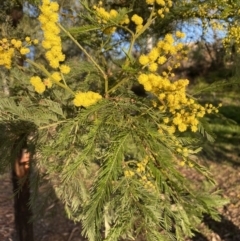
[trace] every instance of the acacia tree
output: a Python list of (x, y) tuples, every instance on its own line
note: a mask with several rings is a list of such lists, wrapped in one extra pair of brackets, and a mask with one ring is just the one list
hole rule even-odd
[[(93, 4), (88, 1), (79, 1), (79, 13), (67, 11), (59, 11), (59, 3), (43, 0), (38, 9), (38, 19), (43, 35), (34, 40), (34, 33), (19, 40), (10, 33), (2, 38), (0, 49), (0, 65), (10, 70), (9, 86), (12, 96), (1, 98), (0, 103), (1, 122), (4, 127), (4, 138), (1, 138), (1, 171), (8, 166), (13, 153), (9, 147), (14, 145), (16, 137), (24, 134), (24, 139), (31, 150), (35, 149), (35, 157), (30, 167), (35, 171), (32, 177), (33, 195), (30, 202), (33, 206), (38, 188), (44, 180), (53, 186), (56, 194), (63, 203), (69, 218), (81, 222), (84, 234), (90, 241), (101, 240), (127, 240), (131, 239), (154, 240), (184, 240), (186, 236), (192, 236), (205, 213), (217, 219), (217, 208), (224, 203), (218, 194), (204, 187), (200, 190), (196, 188), (194, 181), (182, 174), (178, 167), (185, 165), (202, 174), (208, 184), (214, 183), (208, 171), (197, 159), (196, 155), (201, 149), (201, 144), (204, 138), (211, 139), (204, 120), (205, 115), (218, 112), (218, 107), (211, 104), (201, 105), (196, 98), (188, 93), (189, 80), (176, 78), (173, 71), (179, 67), (180, 60), (187, 54), (181, 39), (186, 35), (177, 29), (178, 25), (173, 24), (173, 20), (190, 19), (196, 16), (205, 20), (213, 16), (212, 11), (216, 8), (214, 19), (226, 20), (236, 6), (222, 1), (217, 5), (209, 1), (196, 5), (197, 1), (179, 1), (175, 4), (171, 1), (155, 0), (124, 2), (120, 1), (115, 3), (101, 2)], [(43, 53), (44, 58), (25, 59), (26, 67), (13, 66), (13, 59), (18, 56), (26, 56), (31, 49)], [(79, 56), (66, 58), (64, 41), (71, 41), (79, 50)], [(142, 45), (150, 35), (154, 36), (153, 47), (148, 53)], [(73, 23), (82, 25), (70, 26), (59, 23), (61, 18), (69, 18), (72, 12)], [(229, 6), (227, 17), (223, 15), (224, 10), (220, 6)], [(160, 32), (156, 30), (160, 25), (164, 29)], [(225, 44), (229, 42), (226, 37)], [(114, 55), (118, 51), (119, 56)]]

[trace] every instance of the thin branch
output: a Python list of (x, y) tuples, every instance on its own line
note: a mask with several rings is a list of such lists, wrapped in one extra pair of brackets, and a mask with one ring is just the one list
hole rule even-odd
[(108, 88), (108, 78), (106, 74), (103, 70), (99, 65), (92, 57), (79, 43), (64, 27), (60, 24), (58, 24), (58, 25), (65, 34), (75, 43), (78, 48), (84, 52), (84, 53), (90, 60), (100, 72), (102, 75), (104, 79), (105, 83), (105, 93), (107, 96)]
[(36, 63), (33, 61), (29, 59), (25, 59), (27, 60), (25, 61), (39, 69), (40, 70), (47, 76), (56, 84), (63, 88), (69, 92), (73, 95), (75, 96), (75, 92), (71, 90), (68, 86), (61, 83), (57, 81), (53, 78), (52, 77), (51, 75), (45, 67), (41, 65)]

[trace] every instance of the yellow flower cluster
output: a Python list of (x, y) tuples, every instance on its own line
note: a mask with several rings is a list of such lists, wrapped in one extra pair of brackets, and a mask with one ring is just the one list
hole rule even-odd
[[(60, 82), (62, 80), (62, 76), (61, 76), (60, 72), (56, 71), (52, 73), (51, 76), (42, 80), (39, 76), (34, 76), (30, 78), (30, 82), (33, 86), (36, 92), (40, 94), (42, 94), (46, 89), (46, 87), (51, 89), (53, 82)], [(64, 66), (63, 67), (64, 69)]]
[(109, 12), (102, 7), (100, 7), (94, 6), (94, 10), (96, 11), (96, 15), (98, 16), (99, 23), (105, 23), (105, 24), (111, 19), (113, 19), (117, 17), (118, 16), (118, 12), (114, 9), (111, 9), (110, 12)]
[(172, 2), (171, 0), (166, 1), (162, 0), (146, 0), (146, 3), (149, 4), (154, 4), (155, 3), (161, 6), (166, 6), (167, 4), (170, 8), (171, 7), (173, 3)]
[[(158, 42), (156, 47), (155, 47), (146, 55), (141, 55), (138, 60), (144, 69), (147, 65), (149, 73), (141, 73), (138, 77), (138, 82), (143, 85), (145, 90), (154, 94), (159, 102), (159, 109), (163, 112), (169, 113), (169, 117), (163, 119), (163, 122), (168, 125), (165, 129), (168, 133), (173, 133), (177, 130), (183, 132), (190, 128), (192, 132), (196, 132), (198, 130), (199, 118), (203, 117), (206, 113), (217, 112), (217, 108), (209, 104), (204, 107), (197, 103), (192, 99), (187, 97), (186, 93), (186, 89), (189, 83), (188, 79), (180, 79), (172, 82), (169, 78), (175, 75), (172, 72), (173, 68), (179, 67), (179, 64), (174, 64), (174, 66), (168, 65), (167, 67), (168, 73), (164, 70), (161, 75), (157, 73), (158, 66), (167, 63), (167, 56), (173, 56), (183, 49), (183, 45), (181, 43), (174, 45), (174, 39), (171, 34), (167, 34), (164, 39)], [(184, 33), (176, 32), (176, 37), (180, 38), (184, 37)], [(159, 132), (163, 131), (160, 127)], [(158, 107), (155, 102), (155, 107)]]
[(231, 47), (233, 43), (235, 44), (237, 52), (239, 53), (240, 51), (240, 26), (236, 24), (235, 24), (229, 28), (227, 37), (225, 37), (223, 41), (223, 45), (227, 48), (227, 47)]
[(73, 102), (75, 106), (80, 107), (80, 106), (85, 107), (85, 108), (90, 106), (96, 103), (103, 98), (102, 97), (99, 93), (98, 93), (90, 91), (86, 92), (79, 92), (76, 94), (74, 99)]
[[(94, 5), (93, 8), (95, 10), (98, 22), (98, 23), (102, 23), (105, 24), (112, 21), (113, 20), (117, 18), (119, 14), (115, 9), (111, 9), (109, 12), (105, 9), (102, 7), (102, 3), (101, 0), (98, 4), (98, 6)], [(106, 34), (111, 34), (115, 32), (116, 31), (116, 27), (106, 27), (103, 32)], [(130, 21), (127, 15), (126, 15), (124, 19), (119, 23), (121, 25), (125, 24), (129, 24)]]
[[(158, 69), (158, 65), (162, 65), (166, 63), (167, 61), (167, 55), (176, 55), (179, 51), (183, 49), (183, 44), (181, 43), (174, 45), (174, 39), (173, 35), (169, 34), (167, 34), (164, 39), (159, 41), (157, 44), (157, 46), (152, 49), (147, 55), (144, 55), (144, 54), (139, 57), (139, 61), (141, 65), (146, 66), (148, 66), (148, 70), (152, 72), (156, 72)], [(184, 38), (185, 34), (178, 31), (177, 30), (176, 35), (179, 39), (180, 36)]]
[(12, 68), (11, 67), (12, 59), (14, 55), (14, 47), (11, 47), (10, 44), (9, 44), (7, 39), (4, 39), (0, 41), (0, 66), (2, 65), (8, 69)]
[(125, 170), (124, 172), (124, 176), (128, 178), (130, 178), (134, 176), (135, 174), (136, 173), (130, 170)]
[[(27, 47), (23, 45), (22, 41), (14, 39), (9, 40), (5, 38), (4, 37), (1, 41), (0, 39), (0, 66), (2, 65), (8, 69), (10, 69), (12, 64), (12, 59), (14, 56), (15, 50), (22, 55), (25, 55), (29, 53), (31, 51)], [(27, 44), (25, 45), (30, 45), (32, 42), (30, 38), (26, 36), (26, 40)]]
[(40, 94), (41, 94), (45, 91), (46, 87), (44, 83), (42, 82), (41, 78), (37, 76), (33, 76), (32, 78), (31, 76), (30, 82), (33, 86), (36, 92)]
[(38, 18), (41, 24), (41, 27), (43, 31), (44, 35), (44, 39), (42, 43), (43, 48), (47, 49), (48, 50), (45, 55), (46, 59), (48, 60), (51, 67), (54, 68), (58, 68), (60, 65), (59, 61), (60, 62), (64, 61), (65, 60), (65, 56), (62, 52), (61, 38), (59, 37), (60, 29), (57, 24), (58, 20), (58, 12), (59, 6), (57, 2), (52, 2), (49, 0), (43, 0), (42, 2), (42, 6), (40, 6), (41, 13), (39, 17)]
[(62, 79), (62, 75), (60, 74), (66, 74), (70, 72), (70, 67), (66, 65), (60, 65), (59, 70), (60, 68), (60, 73), (59, 71), (55, 71), (51, 73), (51, 76), (42, 80), (40, 80), (42, 79), (38, 76), (31, 77), (30, 82), (34, 87), (36, 92), (41, 94), (45, 91), (46, 87), (49, 88), (51, 88), (53, 84), (53, 82), (60, 82)]
[(195, 132), (198, 130), (199, 118), (203, 117), (207, 113), (218, 112), (218, 109), (211, 104), (206, 104), (205, 107), (197, 103), (192, 99), (187, 97), (186, 92), (186, 88), (189, 82), (187, 79), (180, 79), (172, 83), (168, 78), (158, 75), (150, 73), (152, 74), (140, 74), (138, 78), (139, 83), (143, 85), (146, 91), (152, 92), (158, 99), (160, 104), (159, 109), (164, 112), (170, 112), (170, 118), (164, 118), (163, 122), (170, 125), (167, 131), (170, 133), (174, 133), (177, 129), (181, 132), (185, 132), (189, 126), (191, 130), (193, 132)]
[(124, 176), (127, 178), (131, 178), (135, 176), (135, 177), (139, 179), (145, 189), (149, 191), (154, 191), (155, 189), (154, 181), (153, 180), (152, 176), (147, 167), (148, 161), (149, 163), (149, 159), (150, 158), (146, 157), (144, 159), (139, 162), (137, 162), (136, 167), (130, 167), (132, 168), (127, 167), (125, 171), (124, 169)]
[[(59, 63), (65, 60), (65, 56), (62, 52), (62, 46), (61, 39), (59, 35), (60, 29), (57, 23), (58, 21), (58, 14), (59, 6), (57, 2), (52, 2), (49, 0), (43, 0), (40, 7), (41, 13), (38, 18), (41, 24), (41, 27), (43, 31), (44, 37), (42, 44), (43, 48), (47, 50), (45, 56), (48, 61), (50, 66), (54, 69), (58, 69), (58, 71), (54, 71), (51, 76), (47, 78), (42, 81), (41, 78), (36, 76), (31, 78), (30, 82), (34, 87), (36, 92), (41, 93), (45, 92), (46, 87), (51, 89), (53, 82), (60, 82), (63, 78), (62, 74), (68, 74), (71, 70), (69, 66), (64, 64)], [(27, 38), (26, 41), (30, 41)]]
[(161, 6), (160, 7), (157, 11), (158, 15), (162, 18), (164, 18), (166, 13), (169, 13), (170, 9), (168, 8), (171, 8), (173, 4), (174, 3), (170, 0), (166, 1), (162, 0), (156, 0), (156, 3)]
[(213, 20), (210, 20), (210, 23), (213, 30), (217, 30), (224, 31), (225, 30), (224, 23), (220, 22), (215, 19), (211, 19)]

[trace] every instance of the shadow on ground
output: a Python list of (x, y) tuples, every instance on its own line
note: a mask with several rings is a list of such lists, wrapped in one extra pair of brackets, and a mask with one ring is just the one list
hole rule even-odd
[[(240, 239), (240, 230), (234, 223), (227, 219), (222, 215), (221, 214), (221, 219), (219, 222), (214, 220), (210, 217), (206, 216), (203, 221), (206, 226), (221, 238), (221, 240), (228, 241), (239, 241)], [(210, 241), (204, 235), (198, 232), (195, 232), (195, 236), (192, 239), (192, 241)]]
[(206, 143), (205, 154), (207, 159), (213, 161), (218, 162), (227, 162), (234, 165), (240, 166), (240, 150), (239, 146), (240, 140), (240, 106), (231, 105), (227, 105), (220, 108), (220, 115), (216, 116), (210, 116), (207, 121), (210, 123), (210, 127), (215, 135), (215, 142), (212, 144)]

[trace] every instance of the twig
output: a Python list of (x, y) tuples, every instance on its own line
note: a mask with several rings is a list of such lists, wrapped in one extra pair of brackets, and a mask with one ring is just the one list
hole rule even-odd
[(77, 227), (75, 227), (71, 232), (69, 237), (67, 241), (71, 241), (72, 238), (74, 233), (78, 230), (80, 229)]

